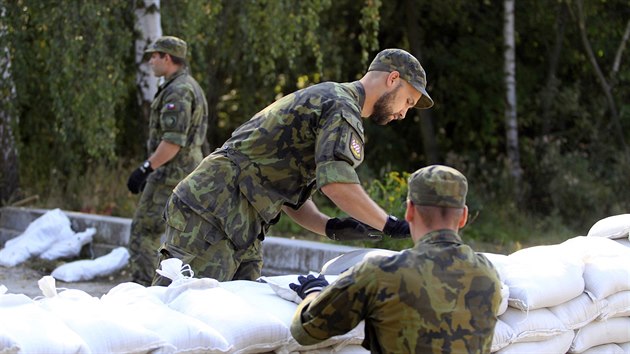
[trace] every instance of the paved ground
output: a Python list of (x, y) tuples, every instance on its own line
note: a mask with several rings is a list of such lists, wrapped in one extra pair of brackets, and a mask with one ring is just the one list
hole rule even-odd
[[(42, 262), (36, 260), (27, 262), (17, 266), (8, 268), (0, 266), (0, 285), (6, 286), (8, 290), (7, 293), (20, 294), (24, 294), (32, 298), (42, 296), (42, 292), (39, 288), (37, 283), (44, 275), (49, 275), (52, 270), (46, 265), (42, 266)], [(118, 273), (105, 278), (100, 278), (89, 281), (68, 283), (59, 281), (55, 283), (57, 288), (79, 289), (84, 291), (95, 297), (100, 297), (116, 285), (130, 280), (129, 272), (125, 269)]]

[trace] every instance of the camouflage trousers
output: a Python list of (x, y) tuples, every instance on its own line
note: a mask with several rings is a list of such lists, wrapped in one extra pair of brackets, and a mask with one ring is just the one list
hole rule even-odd
[(130, 261), (133, 281), (146, 286), (150, 285), (155, 273), (159, 248), (161, 244), (161, 238), (165, 230), (165, 225), (163, 215), (165, 206), (168, 199), (172, 192), (174, 186), (156, 182), (149, 180), (144, 189), (134, 215), (131, 227), (130, 252), (131, 256)]
[[(260, 239), (255, 239), (253, 243), (246, 248), (238, 249), (221, 228), (200, 216), (179, 200), (176, 195), (172, 195), (167, 204), (165, 211), (166, 221), (166, 240), (162, 245), (159, 252), (159, 262), (169, 258), (177, 258), (182, 260), (184, 264), (189, 264), (196, 277), (204, 277), (213, 278), (219, 281), (242, 280), (254, 280), (261, 276), (262, 262), (262, 243)], [(170, 280), (156, 274), (151, 285), (170, 285)]]

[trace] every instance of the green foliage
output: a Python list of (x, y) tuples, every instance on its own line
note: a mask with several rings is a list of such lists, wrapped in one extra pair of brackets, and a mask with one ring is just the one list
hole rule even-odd
[(11, 41), (12, 67), (18, 93), (17, 105), (21, 115), (19, 130), (21, 165), (26, 180), (38, 186), (34, 189), (45, 190), (50, 179), (65, 181), (69, 178), (81, 176), (82, 172), (92, 159), (116, 160), (115, 147), (117, 132), (116, 123), (121, 117), (119, 109), (127, 99), (128, 71), (129, 66), (123, 65), (132, 58), (133, 34), (130, 2), (122, 0), (103, 2), (49, 2), (21, 0), (6, 4), (8, 15), (8, 34)]

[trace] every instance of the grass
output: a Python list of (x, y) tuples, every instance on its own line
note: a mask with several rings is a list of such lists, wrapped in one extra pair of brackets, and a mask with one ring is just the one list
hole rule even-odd
[[(461, 232), (463, 240), (478, 251), (508, 254), (520, 249), (537, 245), (556, 244), (573, 237), (586, 234), (586, 230), (578, 231), (567, 228), (559, 217), (552, 215), (542, 217), (525, 213), (521, 211), (511, 203), (494, 200), (481, 202), (477, 200), (471, 203), (469, 222)], [(114, 164), (94, 164), (80, 175), (64, 180), (55, 180), (37, 190), (26, 188), (23, 199), (31, 202), (24, 206), (49, 209), (58, 208), (71, 211), (132, 218), (139, 196), (131, 194), (126, 188), (126, 181), (133, 168), (130, 164), (119, 162)], [(376, 202), (387, 210), (400, 206), (406, 192), (406, 180), (396, 173), (390, 173), (383, 182), (375, 180), (366, 183), (366, 190), (370, 191)], [(324, 242), (336, 242), (304, 230), (284, 215), (277, 225), (272, 226), (269, 235)], [(400, 249), (412, 246), (411, 240), (387, 240), (376, 242), (346, 242), (345, 244), (362, 247)], [(315, 193), (315, 202), (324, 213), (333, 216), (341, 215), (340, 211), (320, 193)], [(400, 211), (398, 207), (395, 214), (401, 218)]]

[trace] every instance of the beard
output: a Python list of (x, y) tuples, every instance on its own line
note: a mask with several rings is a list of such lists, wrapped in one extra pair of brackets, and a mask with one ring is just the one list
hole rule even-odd
[(394, 114), (391, 107), (397, 93), (403, 85), (399, 84), (395, 89), (389, 92), (384, 94), (375, 102), (372, 113), (369, 117), (374, 123), (381, 125), (385, 125), (389, 122), (389, 117)]

